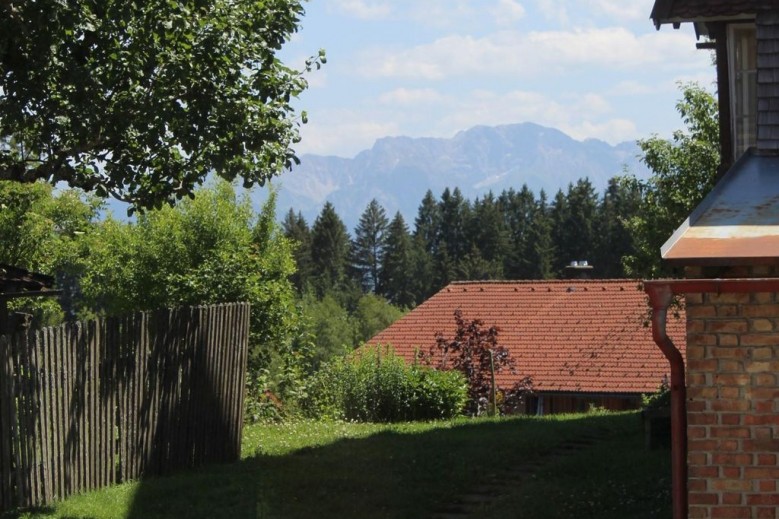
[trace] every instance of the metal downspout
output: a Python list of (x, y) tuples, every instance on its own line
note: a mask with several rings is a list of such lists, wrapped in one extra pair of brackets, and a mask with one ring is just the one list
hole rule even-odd
[(673, 290), (669, 284), (654, 284), (645, 284), (645, 290), (649, 296), (652, 309), (652, 332), (654, 340), (670, 363), (671, 377), (670, 385), (671, 395), (672, 490), (672, 507), (674, 519), (686, 519), (688, 505), (687, 482), (687, 430), (685, 370), (683, 357), (668, 335), (666, 330), (667, 310), (673, 299)]

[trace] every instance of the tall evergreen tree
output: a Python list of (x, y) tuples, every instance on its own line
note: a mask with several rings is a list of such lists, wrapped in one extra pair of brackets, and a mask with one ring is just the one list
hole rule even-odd
[(527, 259), (529, 278), (534, 279), (547, 279), (555, 277), (554, 266), (556, 256), (552, 234), (553, 228), (553, 222), (545, 191), (541, 190), (532, 218), (532, 224), (529, 229), (529, 237), (527, 241), (524, 255)]
[(441, 221), (439, 228), (438, 241), (439, 249), (445, 247), (447, 257), (456, 265), (471, 249), (471, 241), (467, 231), (467, 223), (469, 218), (470, 208), (468, 201), (464, 198), (460, 190), (456, 188), (451, 192), (447, 187), (442, 194), (439, 206)]
[(295, 272), (291, 277), (292, 281), (299, 293), (304, 292), (311, 279), (313, 268), (311, 250), (311, 231), (301, 212), (295, 213), (291, 208), (286, 215), (282, 223), (283, 234), (295, 244), (295, 247), (293, 256), (297, 267)]
[(512, 189), (503, 192), (498, 200), (501, 208), (508, 234), (508, 250), (504, 257), (504, 271), (507, 278), (512, 279), (525, 279), (532, 278), (532, 271), (531, 258), (528, 257), (528, 249), (532, 245), (529, 241), (536, 207), (536, 199), (531, 191), (525, 183), (518, 193)]
[(416, 303), (414, 281), (411, 275), (414, 265), (412, 238), (402, 216), (398, 211), (390, 224), (387, 234), (386, 250), (380, 276), (380, 293), (393, 304), (400, 307), (411, 307)]
[(575, 260), (592, 260), (595, 249), (595, 237), (598, 201), (596, 192), (589, 179), (585, 178), (577, 181), (573, 186), (569, 186), (567, 197), (568, 209), (568, 222), (565, 227), (566, 253), (567, 257), (566, 261)]
[[(481, 199), (474, 202), (469, 223), (469, 234), (472, 238), (473, 245), (469, 254), (472, 265), (470, 271), (479, 273), (477, 279), (503, 279), (503, 267), (504, 259), (509, 250), (508, 232), (500, 205), (491, 192)], [(477, 252), (481, 263), (474, 271), (473, 267)]]
[(414, 237), (421, 239), (425, 249), (431, 256), (437, 251), (438, 239), (440, 233), (441, 219), (441, 214), (440, 209), (431, 190), (428, 190), (425, 195), (419, 207), (415, 223)]
[(351, 255), (352, 266), (362, 287), (365, 292), (375, 292), (379, 282), (379, 273), (383, 256), (385, 251), (386, 235), (388, 220), (384, 209), (374, 198), (368, 205), (363, 213), (355, 230), (355, 236), (352, 242)]
[(623, 257), (635, 255), (635, 251), (632, 237), (625, 224), (639, 214), (641, 199), (640, 190), (636, 184), (619, 177), (615, 177), (610, 180), (599, 205), (596, 223), (596, 243), (595, 252), (593, 256), (594, 264), (600, 276), (607, 278), (622, 277), (626, 275), (622, 261)]
[(345, 282), (350, 241), (347, 229), (330, 202), (326, 202), (321, 212), (316, 219), (312, 228), (311, 239), (311, 260), (314, 271), (312, 275), (313, 283), (318, 294), (321, 298), (326, 292), (336, 289), (342, 288)]

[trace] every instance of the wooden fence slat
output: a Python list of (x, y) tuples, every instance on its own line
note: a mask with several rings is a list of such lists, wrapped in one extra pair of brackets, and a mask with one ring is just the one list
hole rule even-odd
[(77, 492), (99, 488), (118, 482), (211, 462), (233, 460), (239, 457), (248, 344), (249, 306), (245, 302), (140, 313), (84, 323), (71, 323), (34, 332), (0, 337), (0, 508), (5, 510), (17, 506), (43, 505)]

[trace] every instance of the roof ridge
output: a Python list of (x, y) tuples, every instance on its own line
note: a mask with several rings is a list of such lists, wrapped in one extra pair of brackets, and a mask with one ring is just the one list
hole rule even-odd
[(641, 283), (643, 280), (636, 278), (608, 278), (606, 279), (560, 279), (538, 280), (473, 280), (451, 281), (448, 285), (464, 285), (493, 284), (497, 285), (504, 284), (558, 284), (585, 283), (589, 284), (606, 283)]

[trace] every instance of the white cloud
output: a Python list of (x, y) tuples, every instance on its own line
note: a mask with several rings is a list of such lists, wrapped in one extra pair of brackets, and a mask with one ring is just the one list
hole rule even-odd
[(648, 21), (652, 8), (654, 0), (592, 0), (593, 7), (614, 19), (623, 22), (642, 20)]
[(490, 10), (498, 25), (511, 25), (515, 23), (525, 16), (525, 9), (520, 3), (515, 0), (498, 0), (496, 5)]
[(563, 2), (559, 0), (537, 0), (536, 4), (538, 9), (546, 19), (562, 26), (567, 26), (569, 22), (569, 18), (567, 9)]
[(392, 9), (389, 3), (385, 1), (367, 0), (330, 0), (332, 7), (345, 14), (361, 19), (380, 19), (388, 17), (391, 13)]
[(421, 89), (405, 88), (398, 88), (385, 93), (379, 96), (379, 102), (383, 104), (392, 105), (403, 105), (426, 104), (441, 103), (446, 101), (447, 97), (434, 89), (428, 88)]
[(294, 147), (298, 154), (310, 153), (351, 157), (360, 151), (371, 147), (376, 140), (383, 137), (400, 134), (398, 122), (394, 117), (380, 117), (375, 114), (367, 115), (365, 111), (355, 110), (335, 110), (312, 113), (308, 124), (301, 128), (302, 141)]
[(623, 28), (607, 28), (579, 29), (563, 31), (536, 31), (524, 34), (516, 31), (501, 31), (482, 37), (466, 35), (451, 35), (440, 38), (431, 43), (402, 50), (372, 49), (364, 52), (358, 70), (365, 77), (388, 77), (436, 80), (476, 74), (523, 77), (560, 74), (575, 66), (604, 67), (611, 69), (636, 69), (648, 66), (688, 70), (707, 65), (686, 35), (671, 31), (637, 35)]

